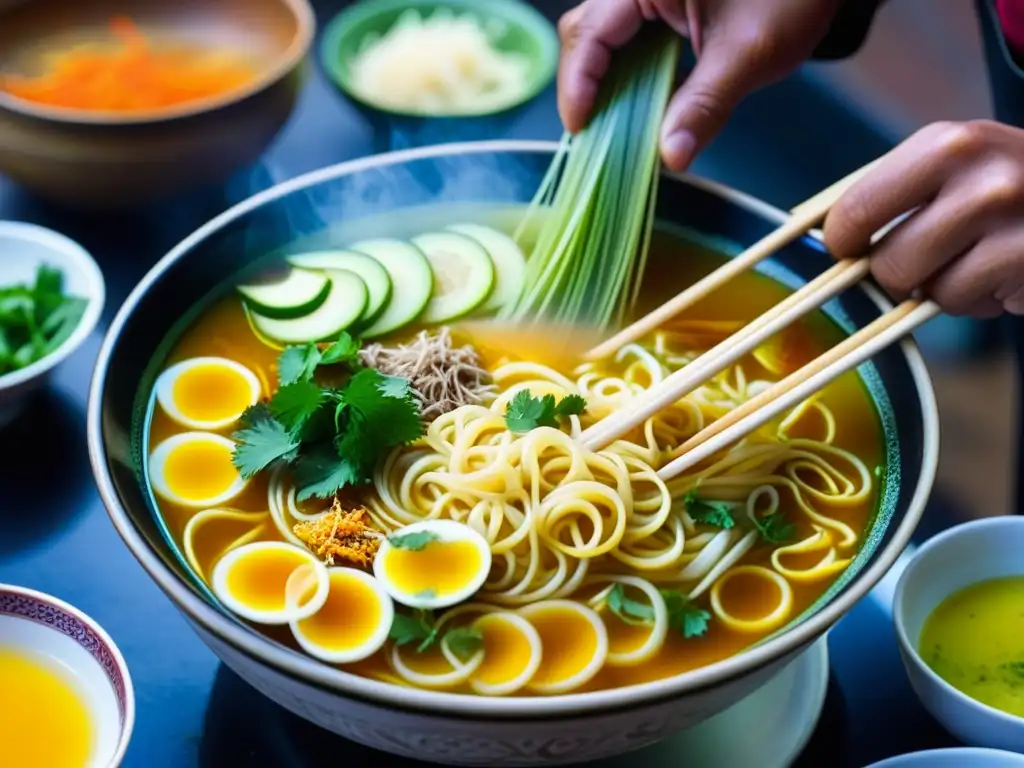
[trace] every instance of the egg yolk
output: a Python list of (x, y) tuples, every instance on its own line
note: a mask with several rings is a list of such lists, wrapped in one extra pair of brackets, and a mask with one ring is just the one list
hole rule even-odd
[(286, 589), (289, 577), (300, 567), (310, 562), (301, 552), (275, 547), (255, 549), (232, 564), (226, 576), (227, 591), (236, 599), (248, 607), (261, 612), (271, 612), (284, 611), (288, 606)]
[(533, 650), (527, 637), (513, 623), (498, 616), (483, 616), (472, 625), (481, 632), (483, 639), (484, 660), (474, 674), (474, 678), (487, 685), (497, 685), (513, 680), (527, 668), (533, 656)]
[(210, 440), (193, 440), (180, 445), (167, 456), (164, 470), (166, 483), (170, 491), (175, 495), (188, 500), (199, 500), (218, 497), (239, 480), (239, 475), (232, 462), (232, 449), (226, 445)]
[(252, 390), (248, 381), (237, 371), (223, 365), (208, 363), (186, 369), (175, 379), (172, 390), (172, 400), (185, 417), (200, 422), (218, 422), (241, 414), (252, 402)]
[(599, 637), (595, 628), (586, 617), (576, 611), (556, 606), (529, 612), (528, 620), (537, 630), (542, 640), (542, 661), (531, 682), (542, 685), (555, 684), (572, 678), (580, 673), (591, 663), (598, 651)]
[(396, 590), (407, 595), (413, 595), (430, 591), (437, 597), (442, 598), (462, 590), (479, 575), (483, 564), (483, 559), (478, 548), (470, 541), (432, 541), (419, 550), (402, 549), (397, 547), (389, 549), (384, 562), (384, 573)]
[(313, 616), (299, 622), (299, 628), (305, 638), (315, 645), (329, 651), (342, 651), (361, 647), (368, 642), (381, 626), (382, 610), (379, 596), (368, 584), (347, 574), (331, 573), (330, 590), (326, 604)]

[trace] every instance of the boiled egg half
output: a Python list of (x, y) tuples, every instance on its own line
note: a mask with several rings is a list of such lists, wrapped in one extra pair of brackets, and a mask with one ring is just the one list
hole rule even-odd
[(216, 430), (233, 425), (247, 408), (257, 403), (262, 393), (262, 386), (256, 374), (246, 367), (232, 360), (219, 357), (197, 357), (178, 362), (165, 370), (158, 378), (155, 385), (156, 400), (166, 414), (177, 423), (190, 429)]
[(499, 696), (512, 694), (527, 684), (541, 666), (543, 645), (540, 635), (534, 626), (519, 614), (506, 611), (497, 611), (480, 616), (471, 626), (482, 635), (483, 661), (468, 678), (469, 685), (475, 692), (482, 695)]
[(149, 458), (149, 476), (153, 491), (166, 501), (190, 508), (207, 508), (219, 506), (238, 496), (248, 484), (231, 461), (235, 443), (227, 438), (213, 433), (193, 431), (178, 434), (164, 440), (155, 447)]
[(447, 607), (468, 599), (482, 587), (490, 571), (491, 563), (490, 546), (484, 537), (468, 525), (450, 520), (427, 520), (403, 527), (383, 541), (373, 562), (374, 576), (397, 603), (415, 608), (432, 609)]
[(367, 658), (380, 649), (387, 639), (394, 619), (394, 607), (392, 599), (372, 575), (353, 568), (328, 567), (329, 587), (327, 599), (320, 609), (310, 617), (291, 622), (290, 627), (296, 640), (310, 655), (329, 663), (351, 663)]
[(244, 545), (229, 551), (215, 564), (211, 577), (213, 592), (226, 607), (240, 616), (253, 622), (270, 625), (283, 625), (308, 619), (322, 609), (328, 599), (331, 585), (327, 567), (309, 551), (286, 542), (262, 541)]

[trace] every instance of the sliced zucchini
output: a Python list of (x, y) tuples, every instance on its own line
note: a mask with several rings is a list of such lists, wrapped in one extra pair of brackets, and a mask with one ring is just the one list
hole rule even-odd
[(330, 282), (324, 274), (303, 269), (290, 269), (272, 281), (239, 285), (237, 289), (252, 310), (266, 317), (273, 318), (293, 318), (309, 314), (324, 303), (330, 288)]
[(286, 319), (269, 318), (250, 308), (251, 321), (258, 334), (279, 342), (293, 344), (331, 340), (357, 322), (365, 310), (368, 300), (368, 292), (361, 278), (353, 272), (341, 270), (324, 270), (329, 280), (330, 289), (326, 299), (315, 311), (301, 317)]
[(385, 308), (392, 292), (392, 285), (388, 272), (375, 259), (363, 254), (345, 250), (312, 252), (290, 256), (288, 260), (293, 266), (308, 269), (330, 269), (347, 270), (359, 276), (365, 284), (368, 292), (368, 300), (367, 307), (359, 321), (360, 325), (367, 326), (377, 319)]
[(513, 303), (521, 296), (526, 280), (526, 260), (522, 251), (514, 239), (503, 232), (485, 225), (466, 223), (449, 226), (447, 229), (474, 239), (486, 250), (492, 261), (495, 269), (495, 285), (489, 297), (479, 309), (485, 311), (495, 311)]
[(427, 257), (434, 276), (434, 286), (432, 296), (423, 315), (424, 322), (435, 324), (452, 320), (467, 315), (486, 301), (495, 285), (495, 272), (494, 265), (486, 250), (474, 239), (455, 232), (432, 232), (415, 237), (412, 241)]
[(423, 253), (415, 245), (399, 240), (382, 238), (363, 241), (353, 245), (349, 249), (373, 257), (389, 274), (392, 287), (392, 294), (384, 311), (370, 326), (362, 330), (361, 335), (365, 338), (379, 337), (410, 324), (419, 318), (429, 301), (433, 290), (433, 274), (429, 263)]

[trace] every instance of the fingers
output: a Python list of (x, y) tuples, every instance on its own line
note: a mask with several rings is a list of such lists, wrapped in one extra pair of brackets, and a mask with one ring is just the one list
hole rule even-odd
[(608, 70), (613, 50), (623, 45), (638, 32), (644, 20), (640, 5), (633, 0), (588, 0), (564, 15), (558, 24), (562, 45), (557, 80), (559, 114), (567, 130), (574, 133), (582, 129), (591, 115), (597, 99), (600, 82)]
[(722, 128), (740, 100), (755, 87), (759, 70), (751, 65), (748, 54), (741, 48), (708, 41), (694, 68), (668, 105), (663, 125), (661, 144), (663, 161), (671, 169), (681, 171), (690, 165), (696, 156)]
[(844, 194), (828, 214), (824, 226), (825, 243), (836, 258), (853, 258), (863, 254), (876, 233), (899, 216), (934, 199), (943, 187), (976, 152), (978, 143), (967, 124), (936, 123), (920, 130), (885, 156), (881, 164)]
[(1003, 230), (997, 235), (986, 238), (951, 263), (926, 288), (926, 293), (948, 313), (955, 315), (969, 315), (982, 318), (994, 316), (1003, 310), (1015, 314), (1024, 314), (1024, 227)]

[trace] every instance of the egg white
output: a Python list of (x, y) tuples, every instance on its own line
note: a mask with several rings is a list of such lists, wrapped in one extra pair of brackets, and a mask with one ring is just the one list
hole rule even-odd
[(599, 672), (606, 662), (609, 649), (607, 630), (600, 616), (590, 607), (571, 600), (555, 599), (524, 606), (515, 611), (528, 622), (533, 615), (554, 609), (576, 612), (592, 626), (596, 634), (597, 647), (592, 658), (584, 668), (569, 678), (549, 683), (540, 683), (532, 681), (526, 685), (528, 689), (544, 695), (559, 694), (570, 692), (588, 682)]
[(224, 504), (238, 496), (247, 486), (249, 481), (239, 476), (231, 485), (218, 495), (202, 499), (190, 499), (179, 495), (172, 490), (166, 478), (166, 463), (172, 454), (186, 444), (197, 442), (217, 443), (233, 451), (235, 443), (225, 437), (210, 433), (194, 431), (177, 434), (164, 440), (155, 447), (149, 458), (149, 477), (152, 488), (164, 500), (183, 506), (199, 509), (214, 507)]
[(460, 589), (450, 594), (442, 596), (428, 596), (421, 593), (410, 594), (402, 590), (392, 582), (384, 566), (388, 556), (395, 548), (387, 538), (383, 540), (374, 559), (373, 568), (375, 577), (395, 602), (412, 608), (433, 609), (448, 607), (464, 601), (478, 592), (483, 585), (490, 571), (492, 558), (489, 544), (485, 538), (470, 526), (451, 520), (426, 520), (403, 527), (394, 533), (395, 536), (428, 531), (437, 535), (440, 542), (468, 541), (476, 547), (481, 557), (480, 565), (477, 573)]
[[(217, 598), (230, 610), (242, 617), (254, 622), (269, 625), (284, 625), (310, 617), (320, 610), (327, 601), (330, 586), (327, 566), (307, 550), (288, 543), (275, 541), (262, 541), (243, 545), (228, 552), (216, 564), (211, 575), (211, 587)], [(276, 611), (261, 611), (247, 605), (230, 592), (228, 585), (228, 575), (232, 567), (242, 558), (258, 556), (259, 551), (281, 549), (300, 554), (304, 561), (289, 578), (289, 582), (298, 575), (299, 580), (295, 584), (285, 583), (286, 592), (304, 594), (307, 590), (299, 588), (309, 576), (316, 580), (316, 591), (305, 603), (292, 605), (292, 599), (286, 597), (284, 610)], [(308, 563), (309, 572), (297, 574), (300, 568), (306, 568)]]
[(166, 414), (175, 422), (190, 429), (209, 430), (221, 429), (235, 423), (241, 415), (242, 411), (220, 420), (206, 421), (191, 418), (181, 411), (174, 399), (174, 387), (180, 375), (200, 366), (216, 366), (230, 369), (246, 380), (250, 390), (249, 406), (257, 404), (262, 393), (262, 385), (256, 374), (236, 361), (220, 357), (205, 356), (188, 359), (177, 363), (164, 370), (157, 379), (154, 388), (157, 401)]
[[(362, 645), (346, 649), (327, 649), (318, 645), (305, 636), (301, 627), (301, 620), (290, 621), (290, 628), (298, 644), (310, 655), (328, 663), (349, 663), (359, 661), (376, 653), (384, 644), (388, 638), (394, 618), (394, 604), (391, 597), (373, 575), (354, 568), (332, 567), (327, 569), (329, 580), (329, 589), (334, 587), (333, 577), (342, 572), (346, 578), (353, 578), (370, 587), (378, 599), (381, 610), (380, 625)], [(325, 605), (329, 597), (329, 591), (324, 601)]]

